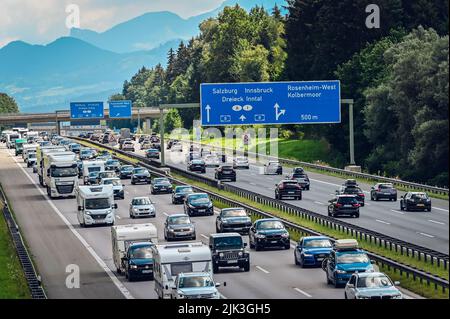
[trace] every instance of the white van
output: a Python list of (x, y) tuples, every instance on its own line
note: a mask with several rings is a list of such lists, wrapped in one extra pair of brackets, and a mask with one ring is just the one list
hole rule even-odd
[(78, 209), (77, 218), (81, 227), (92, 225), (101, 224), (114, 225), (115, 219), (115, 211), (118, 205), (114, 203), (113, 190), (112, 185), (102, 185), (100, 186), (79, 186), (76, 190), (77, 203)]
[(192, 243), (157, 245), (152, 247), (154, 262), (154, 270), (155, 290), (159, 298), (170, 298), (172, 293), (172, 288), (175, 287), (174, 281), (178, 274), (182, 273), (199, 272), (206, 272), (213, 276), (211, 252), (209, 247), (200, 242), (196, 242)]
[(83, 161), (83, 179), (85, 186), (88, 182), (89, 174), (93, 172), (98, 172), (105, 171), (105, 161)]
[(116, 269), (119, 274), (125, 271), (124, 264), (123, 266), (122, 260), (126, 255), (129, 246), (134, 243), (139, 242), (151, 242), (157, 244), (158, 240), (157, 229), (154, 225), (150, 223), (144, 224), (136, 224), (113, 226), (111, 230), (112, 247), (113, 259)]

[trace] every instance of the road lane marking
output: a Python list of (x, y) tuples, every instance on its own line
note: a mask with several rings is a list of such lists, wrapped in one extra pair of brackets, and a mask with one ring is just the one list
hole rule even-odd
[(441, 225), (445, 225), (445, 223), (433, 220), (429, 219), (428, 221), (432, 223), (438, 224)]
[(326, 205), (324, 203), (317, 201), (313, 202), (320, 205)]
[(312, 298), (312, 296), (304, 291), (298, 288), (294, 288), (294, 290), (300, 293), (309, 298)]
[(393, 212), (399, 214), (403, 215), (406, 213), (396, 210), (390, 210)]
[(205, 235), (204, 234), (200, 234), (200, 236), (206, 239), (207, 239), (209, 238)]
[(250, 182), (250, 185), (255, 186), (256, 186), (256, 183)]
[(445, 209), (434, 207), (432, 207), (432, 209), (440, 210), (443, 211), (448, 212), (450, 211)]
[(267, 274), (271, 273), (270, 272), (259, 266), (256, 266), (257, 269)]
[(69, 229), (81, 243), (85, 248), (97, 262), (101, 268), (105, 271), (115, 285), (124, 296), (127, 299), (134, 299), (130, 292), (115, 275), (102, 259), (99, 257), (95, 251), (66, 218), (35, 182), (29, 174), (18, 162), (15, 157), (10, 154), (13, 159), (19, 167), (21, 169), (31, 182), (41, 194), (47, 202), (66, 225)]
[(115, 215), (116, 218), (120, 220), (122, 218), (118, 215)]
[(164, 212), (163, 211), (163, 215), (165, 215), (167, 217), (170, 215), (168, 214)]
[(371, 204), (369, 203), (365, 203), (366, 206), (371, 206)]
[(435, 236), (421, 232), (416, 232), (419, 234), (426, 237), (430, 238), (434, 238)]
[(388, 225), (390, 225), (390, 223), (385, 221), (376, 219), (377, 222), (382, 223)]

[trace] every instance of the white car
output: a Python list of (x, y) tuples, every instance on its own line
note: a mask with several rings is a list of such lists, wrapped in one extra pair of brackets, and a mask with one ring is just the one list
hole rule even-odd
[(366, 272), (364, 273), (354, 273), (350, 278), (345, 287), (345, 299), (402, 299), (403, 295), (395, 286), (401, 284), (398, 282), (393, 283), (389, 277), (383, 273), (377, 272)]
[(282, 175), (282, 167), (278, 161), (270, 161), (264, 165), (264, 174), (267, 175)]
[(131, 201), (129, 211), (130, 218), (143, 217), (155, 217), (156, 215), (156, 211), (154, 205), (154, 203), (147, 197), (136, 197)]
[(237, 158), (233, 159), (233, 168), (238, 169), (240, 168), (249, 169), (249, 163), (248, 158), (244, 157), (235, 157)]
[(172, 152), (179, 151), (177, 152), (182, 152), (183, 150), (182, 144), (180, 143), (176, 143), (172, 145), (171, 150)]
[(216, 167), (220, 166), (220, 162), (219, 158), (215, 155), (206, 155), (204, 159), (205, 165), (208, 167)]

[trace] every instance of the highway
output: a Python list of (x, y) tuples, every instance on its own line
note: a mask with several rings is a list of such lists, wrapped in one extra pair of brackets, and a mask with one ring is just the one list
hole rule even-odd
[[(37, 176), (22, 161), (20, 157), (14, 157), (2, 146), (0, 150), (1, 158), (0, 180), (4, 186), (18, 219), (26, 240), (30, 248), (50, 298), (126, 298), (156, 298), (153, 281), (127, 282), (125, 278), (116, 274), (112, 259), (110, 227), (100, 227), (80, 228), (77, 221), (75, 199), (49, 200), (38, 183)], [(224, 271), (214, 276), (217, 282), (227, 282), (227, 286), (219, 289), (224, 298), (243, 299), (241, 298), (272, 299), (340, 299), (344, 297), (343, 289), (336, 289), (326, 284), (324, 272), (319, 268), (302, 269), (294, 265), (293, 249), (288, 250), (271, 250), (259, 252), (251, 251), (251, 271), (247, 273), (232, 269)], [(153, 195), (149, 197), (155, 202), (157, 218), (135, 220), (129, 218), (128, 207), (133, 196), (149, 195), (149, 185), (130, 185), (129, 180), (124, 180), (126, 195), (125, 200), (118, 200), (117, 224), (125, 224), (151, 222), (157, 226), (160, 242), (163, 242), (163, 223), (167, 214), (181, 213), (183, 209), (181, 205), (172, 205), (170, 195)], [(215, 231), (214, 224), (215, 216), (193, 218), (196, 224), (197, 240), (206, 242), (207, 236)], [(65, 267), (69, 264), (78, 264), (81, 272), (81, 289), (65, 289)]]
[[(366, 206), (362, 207), (360, 218), (340, 217), (347, 222), (356, 225), (396, 238), (447, 254), (449, 250), (449, 201), (432, 198), (432, 212), (408, 212), (400, 210), (400, 203), (381, 200), (377, 202), (370, 200), (370, 189), (372, 185), (359, 183), (366, 196)], [(311, 183), (311, 191), (303, 191), (303, 199), (299, 201), (288, 200), (292, 204), (327, 216), (327, 209), (328, 201), (333, 198), (335, 192), (344, 181), (343, 179), (316, 173), (308, 172)], [(249, 170), (241, 169), (237, 170), (237, 182), (232, 184), (244, 189), (274, 198), (275, 185), (292, 169), (284, 168), (283, 176), (262, 174), (263, 164), (259, 163), (251, 163)], [(166, 162), (186, 171), (186, 165), (187, 143), (183, 148), (183, 153), (165, 150)], [(206, 176), (214, 178), (214, 168), (207, 168)], [(135, 143), (136, 154), (144, 155), (139, 143)], [(398, 198), (405, 193), (398, 191)]]

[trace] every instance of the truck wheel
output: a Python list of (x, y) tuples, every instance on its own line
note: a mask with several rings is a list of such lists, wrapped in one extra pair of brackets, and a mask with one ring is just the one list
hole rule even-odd
[(250, 263), (249, 262), (245, 264), (243, 268), (244, 268), (244, 272), (249, 272), (250, 270)]

